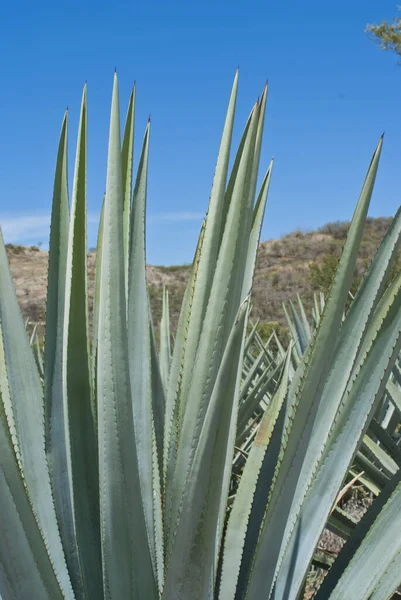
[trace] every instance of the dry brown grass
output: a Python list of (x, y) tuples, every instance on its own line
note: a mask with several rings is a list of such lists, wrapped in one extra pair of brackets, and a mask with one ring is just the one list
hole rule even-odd
[[(348, 223), (331, 223), (315, 232), (305, 233), (297, 231), (282, 238), (261, 243), (259, 249), (253, 292), (254, 319), (259, 317), (262, 323), (277, 322), (284, 325), (282, 303), (294, 298), (297, 291), (304, 301), (307, 309), (311, 308), (313, 289), (311, 277), (311, 264), (320, 265), (328, 255), (340, 256), (348, 228)], [(47, 253), (36, 248), (8, 245), (7, 251), (19, 301), (23, 315), (41, 326), (44, 320), (47, 279)], [(173, 331), (177, 323), (181, 303), (190, 266), (185, 265), (169, 267), (147, 266), (147, 273), (150, 299), (156, 327), (161, 317), (161, 296), (163, 285), (168, 288), (170, 295), (170, 306)], [(392, 219), (368, 219), (357, 267), (358, 274), (362, 275), (389, 225)], [(95, 254), (91, 251), (88, 255), (89, 306), (92, 308)]]

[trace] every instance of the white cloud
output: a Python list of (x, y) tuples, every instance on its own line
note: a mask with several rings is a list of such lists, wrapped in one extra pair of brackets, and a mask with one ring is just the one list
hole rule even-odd
[(50, 219), (49, 215), (14, 215), (6, 214), (4, 215), (0, 215), (0, 226), (2, 230), (4, 238), (6, 242), (19, 242), (24, 240), (37, 241), (49, 235), (49, 231)]
[[(50, 232), (50, 214), (37, 215), (21, 214), (14, 214), (6, 213), (0, 215), (0, 226), (6, 243), (26, 243), (31, 242), (35, 243), (39, 242), (48, 241)], [(98, 225), (99, 219), (99, 215), (88, 213), (88, 224), (92, 230), (93, 225)]]
[[(38, 214), (5, 213), (0, 215), (0, 226), (6, 243), (32, 244), (43, 243), (47, 246), (50, 232), (50, 214)], [(147, 219), (148, 223), (167, 222), (171, 223), (178, 222), (200, 221), (204, 219), (206, 213), (198, 212), (167, 212), (163, 213), (156, 213), (149, 215)], [(99, 221), (99, 215), (95, 213), (88, 213), (87, 219), (88, 223), (89, 245), (95, 240)]]

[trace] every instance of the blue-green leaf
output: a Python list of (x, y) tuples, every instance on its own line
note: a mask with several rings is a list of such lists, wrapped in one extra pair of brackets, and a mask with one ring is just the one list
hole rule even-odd
[(99, 456), (100, 510), (103, 572), (105, 596), (113, 600), (129, 599), (158, 598), (143, 510), (134, 425), (132, 399), (129, 371), (125, 291), (123, 233), (123, 194), (118, 89), (117, 78), (115, 74), (112, 101), (103, 233), (101, 278), (100, 285), (97, 381)]

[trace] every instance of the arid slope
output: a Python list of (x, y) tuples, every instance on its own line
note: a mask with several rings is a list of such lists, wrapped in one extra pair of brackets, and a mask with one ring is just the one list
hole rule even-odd
[[(267, 241), (260, 244), (253, 293), (253, 315), (260, 318), (261, 323), (277, 323), (284, 326), (282, 303), (294, 298), (298, 292), (305, 302), (307, 307), (311, 306), (313, 291), (326, 291), (333, 268), (333, 263), (340, 255), (348, 227), (348, 223), (334, 223), (326, 226), (317, 231), (307, 233), (298, 231), (285, 236), (278, 240)], [(7, 252), (22, 312), (25, 318), (29, 317), (31, 323), (38, 323), (41, 330), (44, 323), (47, 280), (47, 253), (37, 248), (8, 245)], [(148, 266), (147, 273), (151, 303), (156, 327), (160, 318), (161, 310), (161, 292), (164, 284), (169, 290), (172, 323), (173, 329), (177, 322), (181, 302), (189, 270), (189, 265), (166, 267)], [(356, 279), (360, 277), (373, 256), (375, 251), (392, 219), (381, 218), (367, 220), (357, 270)], [(95, 255), (92, 251), (88, 256), (89, 302), (91, 310), (95, 260)]]

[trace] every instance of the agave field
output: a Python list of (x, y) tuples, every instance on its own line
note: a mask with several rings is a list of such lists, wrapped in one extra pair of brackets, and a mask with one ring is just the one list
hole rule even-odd
[[(57, 156), (51, 222), (45, 338), (43, 352), (35, 332), (29, 338), (18, 305), (1, 234), (0, 253), (0, 600), (294, 600), (312, 596), (318, 600), (386, 600), (394, 597), (401, 583), (401, 447), (398, 443), (401, 417), (401, 274), (387, 280), (401, 243), (401, 210), (396, 215), (354, 298), (349, 293), (383, 144), (381, 138), (367, 172), (334, 280), (326, 298), (316, 296), (312, 319), (308, 319), (300, 299), (287, 310), (291, 340), (285, 349), (275, 335), (265, 344), (250, 319), (252, 281), (272, 169), (271, 163), (257, 187), (267, 95), (266, 87), (251, 112), (229, 171), (238, 81), (236, 74), (228, 106), (207, 214), (202, 225), (177, 329), (172, 337), (169, 320), (168, 293), (164, 291), (160, 341), (156, 344), (146, 280), (145, 229), (150, 122), (146, 126), (137, 172), (133, 175), (135, 89), (130, 98), (122, 141), (117, 75), (113, 87), (105, 194), (98, 233), (93, 320), (88, 319), (86, 206), (87, 94), (83, 91), (71, 203), (68, 190), (67, 151), (68, 114), (64, 117)], [(339, 506), (339, 497), (356, 482), (371, 493), (371, 505), (359, 522)], [(317, 551), (323, 530), (332, 531), (345, 542), (336, 558)], [(319, 569), (321, 585), (312, 593), (307, 586)]]

